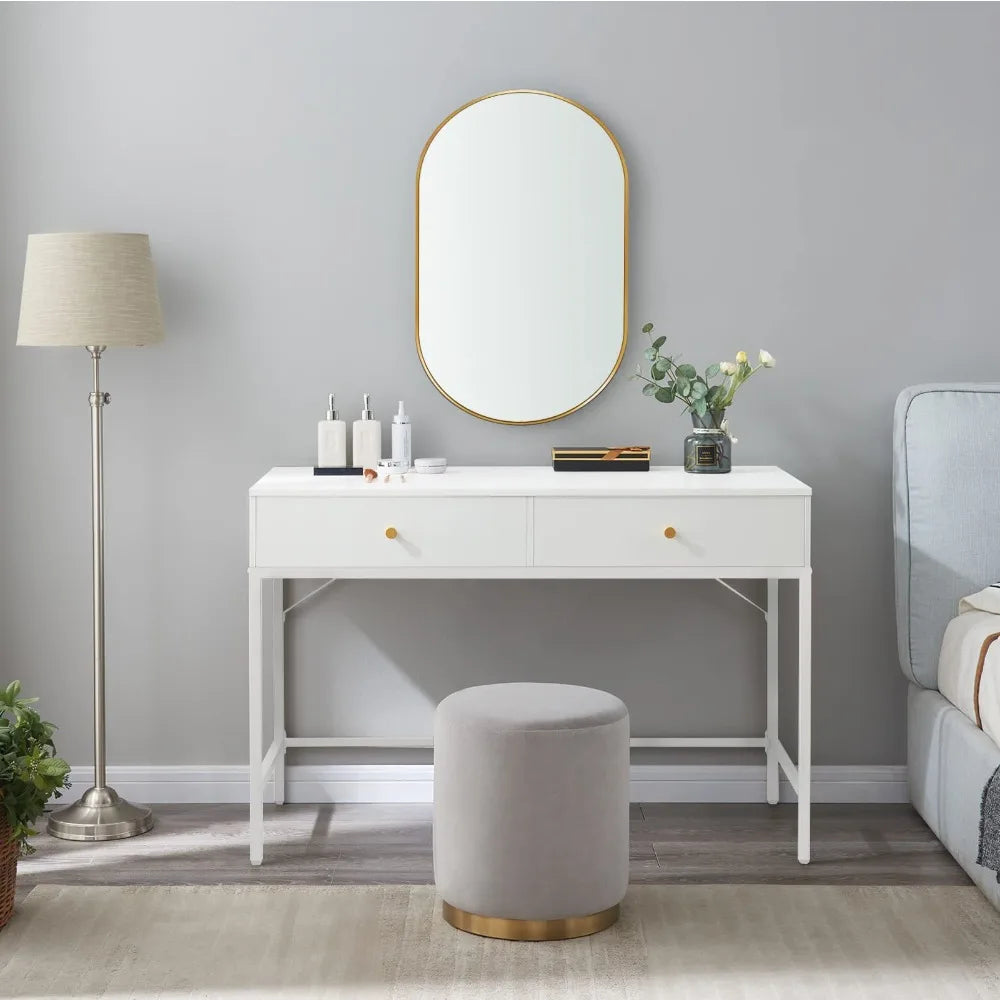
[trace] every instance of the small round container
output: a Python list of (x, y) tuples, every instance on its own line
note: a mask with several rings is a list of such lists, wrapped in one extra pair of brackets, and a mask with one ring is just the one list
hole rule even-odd
[(447, 467), (447, 462), (445, 458), (418, 458), (413, 460), (413, 472), (420, 474), (441, 474), (445, 472)]

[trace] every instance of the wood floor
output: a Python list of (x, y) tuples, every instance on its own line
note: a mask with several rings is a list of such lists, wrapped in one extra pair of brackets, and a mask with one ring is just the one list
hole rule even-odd
[[(432, 882), (431, 806), (419, 804), (326, 804), (265, 808), (266, 844), (264, 865), (253, 869), (248, 862), (246, 805), (162, 805), (155, 807), (156, 825), (152, 832), (133, 839), (94, 844), (60, 841), (43, 834), (33, 840), (38, 852), (19, 863), (18, 896), (38, 884), (351, 884)], [(815, 805), (813, 811), (813, 862), (805, 867), (796, 862), (796, 822), (794, 805), (732, 804), (634, 804), (631, 816), (631, 880), (635, 883), (737, 883), (970, 885), (970, 881), (910, 806), (905, 805)]]

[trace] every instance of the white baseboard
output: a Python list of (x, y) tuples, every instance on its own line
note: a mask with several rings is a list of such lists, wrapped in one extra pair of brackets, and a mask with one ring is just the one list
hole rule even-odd
[[(335, 802), (431, 802), (433, 769), (430, 764), (409, 765), (290, 765), (286, 770), (286, 801), (296, 803)], [(144, 803), (242, 803), (248, 801), (248, 767), (240, 765), (119, 766), (108, 768), (108, 782), (125, 798)], [(765, 798), (765, 777), (763, 765), (644, 765), (631, 767), (631, 800), (646, 802), (762, 802)], [(906, 766), (881, 765), (877, 766), (814, 766), (812, 774), (813, 802), (866, 803), (895, 803), (908, 801)], [(94, 780), (92, 767), (74, 767), (70, 776), (81, 792)], [(795, 795), (785, 781), (781, 781), (781, 801), (794, 801)], [(273, 800), (273, 789), (269, 782), (265, 800)]]

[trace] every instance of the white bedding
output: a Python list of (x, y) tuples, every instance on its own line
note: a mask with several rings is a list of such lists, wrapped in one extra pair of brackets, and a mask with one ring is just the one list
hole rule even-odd
[[(938, 687), (943, 696), (1000, 745), (1000, 614), (979, 610), (968, 610), (949, 622), (943, 639), (938, 668)], [(969, 607), (964, 598), (961, 606)]]
[(959, 614), (975, 610), (989, 612), (1000, 616), (1000, 583), (996, 583), (972, 595), (962, 598), (959, 603)]

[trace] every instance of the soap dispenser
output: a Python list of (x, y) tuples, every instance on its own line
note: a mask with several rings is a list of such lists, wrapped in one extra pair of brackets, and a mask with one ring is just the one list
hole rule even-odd
[(347, 466), (347, 448), (346, 423), (338, 418), (334, 394), (329, 394), (329, 407), (326, 414), (326, 419), (318, 422), (318, 438), (317, 465), (322, 468), (342, 468)]
[(412, 430), (410, 418), (405, 412), (403, 400), (398, 402), (398, 413), (393, 416), (391, 431), (392, 461), (394, 468), (404, 472), (409, 471), (412, 466)]
[(364, 402), (361, 417), (353, 422), (353, 465), (357, 467), (376, 469), (381, 458), (382, 433), (380, 422), (374, 419), (373, 412), (370, 406), (370, 394), (365, 393), (363, 397)]

